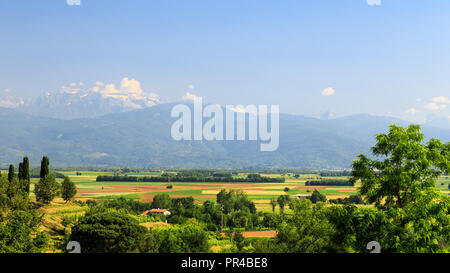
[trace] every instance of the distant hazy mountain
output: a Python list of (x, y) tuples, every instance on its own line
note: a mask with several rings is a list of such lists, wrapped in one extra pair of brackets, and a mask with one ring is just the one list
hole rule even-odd
[[(291, 115), (280, 115), (280, 146), (276, 152), (260, 152), (259, 143), (248, 141), (174, 141), (170, 135), (171, 124), (176, 120), (169, 115), (174, 104), (162, 104), (150, 108), (106, 115), (101, 117), (66, 120), (35, 116), (12, 109), (0, 108), (0, 165), (18, 162), (24, 154), (30, 157), (32, 164), (37, 164), (44, 153), (49, 156), (53, 165), (79, 166), (84, 165), (119, 166), (184, 167), (206, 167), (217, 168), (240, 167), (286, 167), (342, 168), (349, 167), (353, 159), (360, 153), (367, 153), (374, 142), (375, 133), (386, 132), (388, 125), (395, 123), (407, 126), (406, 122), (391, 118), (366, 115), (359, 115), (327, 120)], [(447, 142), (450, 141), (450, 130), (424, 126), (423, 130), (427, 137), (435, 137)]]
[(36, 98), (38, 99), (25, 101), (20, 98), (16, 98), (8, 94), (3, 94), (0, 97), (0, 107), (14, 108), (26, 113), (34, 115), (64, 119), (73, 119), (87, 117), (97, 117), (108, 114), (130, 111), (149, 107), (160, 104), (158, 96), (153, 93), (146, 93), (142, 90), (138, 81), (132, 79), (124, 78), (118, 88), (113, 84), (96, 83), (93, 87), (87, 88), (82, 85), (74, 83), (69, 87), (63, 86), (58, 92), (48, 92)]
[(439, 128), (450, 128), (450, 119), (449, 117), (445, 118), (441, 117), (440, 118), (436, 118), (431, 120), (426, 123), (430, 126), (431, 126)]

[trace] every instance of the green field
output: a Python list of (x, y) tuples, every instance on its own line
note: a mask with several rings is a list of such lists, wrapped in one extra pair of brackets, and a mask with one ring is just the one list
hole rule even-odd
[[(59, 173), (69, 177), (76, 184), (78, 191), (76, 199), (82, 201), (91, 200), (112, 199), (120, 197), (128, 198), (144, 202), (151, 202), (155, 194), (162, 193), (168, 193), (172, 198), (191, 196), (195, 199), (197, 203), (201, 203), (207, 200), (215, 200), (218, 192), (222, 189), (239, 189), (245, 192), (248, 196), (250, 200), (254, 201), (258, 210), (263, 211), (271, 211), (270, 200), (273, 198), (277, 198), (281, 195), (311, 194), (316, 189), (327, 196), (328, 199), (343, 198), (356, 193), (358, 187), (328, 186), (305, 186), (306, 180), (320, 179), (320, 176), (313, 174), (301, 175), (297, 178), (290, 174), (263, 174), (263, 176), (275, 177), (285, 177), (285, 183), (218, 183), (210, 182), (206, 183), (196, 182), (169, 182), (174, 187), (171, 189), (167, 189), (169, 183), (153, 182), (95, 182), (98, 175), (113, 175), (114, 171), (80, 171), (81, 175), (77, 175), (77, 171), (59, 171)], [(128, 175), (139, 176), (160, 175), (162, 172), (138, 172), (134, 173), (128, 173)], [(345, 177), (326, 177), (334, 179), (348, 179)], [(239, 173), (238, 176), (246, 176), (248, 173)], [(37, 182), (37, 179), (32, 179), (32, 183)], [(285, 192), (285, 187), (289, 188), (289, 191)]]

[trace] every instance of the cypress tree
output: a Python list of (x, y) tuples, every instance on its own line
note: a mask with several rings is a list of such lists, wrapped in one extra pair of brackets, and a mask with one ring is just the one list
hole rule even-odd
[(40, 178), (45, 178), (45, 176), (49, 174), (49, 160), (47, 156), (45, 156), (42, 158), (41, 165), (40, 174)]
[(19, 164), (18, 174), (18, 178), (19, 180), (23, 180), (23, 164), (21, 161)]
[(25, 189), (28, 194), (30, 190), (30, 182), (29, 161), (28, 157), (24, 157), (23, 162), (23, 179), (26, 181), (26, 185)]
[(8, 181), (11, 183), (13, 180), (15, 176), (14, 171), (14, 165), (11, 164), (9, 167), (8, 177)]

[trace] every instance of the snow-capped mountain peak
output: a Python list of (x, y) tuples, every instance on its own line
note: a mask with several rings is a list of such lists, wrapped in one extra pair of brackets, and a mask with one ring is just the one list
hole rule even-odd
[(57, 92), (46, 92), (35, 100), (27, 103), (22, 99), (18, 99), (11, 96), (3, 96), (0, 100), (0, 107), (18, 108), (30, 114), (57, 118), (70, 119), (86, 117), (94, 117), (112, 113), (124, 112), (153, 106), (161, 103), (157, 94), (145, 92), (142, 88), (140, 82), (134, 79), (123, 78), (119, 86), (112, 84), (105, 84), (101, 82), (96, 82), (92, 87), (87, 87), (82, 83), (72, 83), (67, 86), (62, 86)]

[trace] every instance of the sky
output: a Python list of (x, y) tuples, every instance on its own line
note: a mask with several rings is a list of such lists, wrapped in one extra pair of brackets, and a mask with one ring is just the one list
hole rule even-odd
[(0, 92), (27, 98), (34, 98), (46, 92), (54, 92), (75, 82), (92, 87), (98, 82), (119, 86), (125, 78), (135, 80), (145, 92), (158, 94), (160, 101), (177, 101), (188, 92), (203, 97), (204, 101), (222, 104), (256, 104), (279, 105), (282, 113), (316, 115), (329, 111), (337, 116), (362, 113), (391, 116), (419, 122), (435, 117), (450, 118), (450, 1), (438, 0), (200, 0), (0, 0)]

